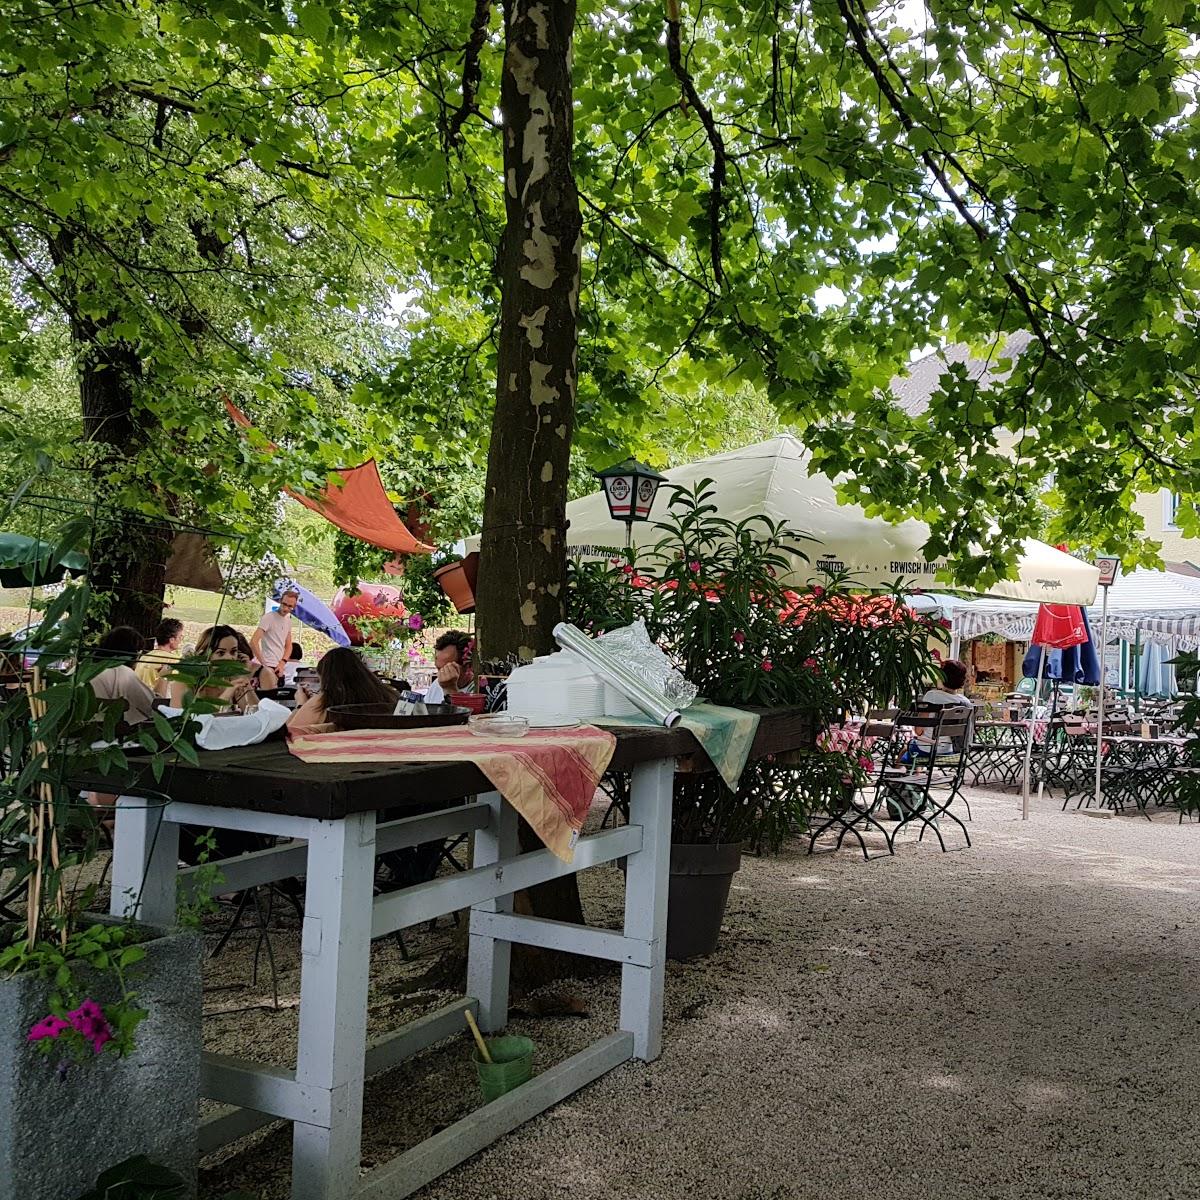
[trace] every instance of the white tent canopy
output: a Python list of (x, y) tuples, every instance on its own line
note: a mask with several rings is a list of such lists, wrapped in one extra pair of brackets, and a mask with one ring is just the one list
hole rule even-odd
[[(1160, 572), (1139, 568), (1127, 574), (1120, 574), (1109, 592), (1108, 611), (1108, 635), (1110, 639), (1133, 640), (1189, 649), (1200, 645), (1200, 580), (1171, 572)], [(1035, 605), (999, 602), (990, 600), (963, 601), (953, 597), (937, 597), (938, 605), (951, 621), (952, 633), (957, 640), (968, 640), (991, 632), (1015, 641), (1028, 641), (1032, 633), (1037, 610)], [(1089, 608), (1088, 616), (1094, 630), (1098, 632), (1101, 618), (1100, 603)]]
[[(929, 536), (928, 525), (911, 519), (895, 525), (867, 514), (859, 505), (839, 504), (832, 481), (824, 475), (809, 473), (810, 455), (794, 436), (782, 436), (666, 471), (668, 482), (689, 487), (706, 478), (713, 480), (720, 515), (736, 522), (760, 513), (786, 523), (795, 532), (815, 539), (802, 545), (808, 562), (796, 556), (788, 582), (800, 586), (828, 572), (851, 574), (851, 585), (874, 590), (891, 586), (898, 578), (907, 586), (927, 585), (945, 571), (945, 561), (926, 562), (921, 551)], [(1031, 538), (1024, 543), (1016, 579), (1001, 581), (988, 589), (986, 595), (1025, 600), (1089, 604), (1095, 596), (1099, 572), (1094, 567)], [(568, 546), (583, 554), (607, 554), (623, 542), (623, 527), (611, 518), (602, 491), (567, 504)], [(654, 524), (666, 514), (665, 497), (658, 500), (652, 521), (634, 525), (634, 544), (646, 549), (664, 537)]]

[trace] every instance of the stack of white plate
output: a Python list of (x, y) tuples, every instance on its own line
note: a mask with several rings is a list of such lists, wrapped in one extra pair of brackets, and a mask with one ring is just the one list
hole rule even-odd
[(604, 715), (627, 716), (641, 715), (641, 709), (616, 689), (605, 683), (604, 688)]
[(527, 665), (514, 669), (508, 678), (506, 690), (508, 712), (528, 717), (533, 725), (560, 725), (576, 720), (586, 720), (603, 715), (606, 711), (603, 684), (582, 660), (566, 650), (549, 656), (538, 658)]

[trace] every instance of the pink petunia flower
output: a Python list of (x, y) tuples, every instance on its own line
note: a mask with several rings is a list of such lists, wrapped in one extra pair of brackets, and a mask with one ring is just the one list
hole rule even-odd
[(424, 622), (421, 614), (413, 612), (409, 617), (407, 622), (409, 630), (417, 631), (423, 628)]
[(768, 659), (764, 659), (761, 664), (761, 669), (768, 672), (773, 670), (773, 666), (772, 662)]
[(28, 1042), (36, 1042), (46, 1039), (57, 1039), (62, 1033), (71, 1028), (71, 1024), (67, 1021), (54, 1015), (48, 1015), (33, 1025), (27, 1036)]
[(98, 1003), (90, 999), (82, 1002), (79, 1008), (68, 1013), (68, 1022), (83, 1038), (91, 1043), (95, 1054), (99, 1054), (107, 1043), (113, 1039), (112, 1030)]

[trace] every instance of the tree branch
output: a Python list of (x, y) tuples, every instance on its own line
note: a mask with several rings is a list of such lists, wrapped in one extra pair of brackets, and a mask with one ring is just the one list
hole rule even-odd
[(723, 190), (727, 175), (727, 158), (725, 145), (711, 110), (702, 99), (682, 58), (682, 39), (679, 0), (667, 0), (667, 51), (671, 70), (680, 83), (687, 106), (691, 107), (700, 119), (713, 152), (713, 162), (710, 175), (709, 216), (710, 255), (714, 280), (718, 288), (723, 288), (725, 278), (722, 258), (721, 235), (721, 213), (723, 202)]
[(462, 139), (462, 128), (469, 116), (478, 113), (478, 92), (482, 77), (480, 55), (487, 36), (491, 13), (491, 0), (475, 0), (475, 10), (470, 29), (470, 34), (463, 51), (462, 88), (462, 99), (460, 105), (448, 118), (444, 135), (447, 148), (460, 144)]

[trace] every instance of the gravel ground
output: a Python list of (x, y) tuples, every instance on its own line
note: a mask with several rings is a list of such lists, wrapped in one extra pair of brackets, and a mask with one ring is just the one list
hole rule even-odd
[[(421, 1192), (421, 1200), (602, 1200), (791, 1200), (987, 1198), (1182, 1199), (1200, 1194), (1200, 1139), (1191, 1110), (1200, 1076), (1199, 950), (1193, 924), (1200, 879), (1200, 824), (1063, 814), (1048, 800), (1023, 824), (1014, 797), (974, 791), (973, 849), (951, 854), (901, 837), (896, 856), (866, 863), (855, 848), (808, 858), (799, 842), (774, 859), (747, 860), (735, 881), (721, 946), (709, 959), (668, 966), (664, 1053), (656, 1063), (624, 1065)], [(378, 1079), (367, 1088), (364, 1162), (381, 1161), (474, 1105), (467, 1046), (461, 1042)], [(201, 1195), (212, 1198), (237, 1185), (266, 1200), (287, 1196), (289, 1138), (276, 1129), (207, 1164)], [(608, 976), (580, 983), (588, 1018), (514, 1019), (511, 1028), (538, 1041), (540, 1065), (550, 1064), (615, 1027), (617, 980)], [(210, 1018), (210, 1046), (253, 1055), (262, 1045), (281, 1063), (294, 1045), (294, 1008)], [(371, 1023), (382, 1028), (397, 1021), (400, 985), (431, 960), (405, 965), (390, 941), (375, 948)], [(249, 944), (216, 960), (208, 1008), (254, 1002), (244, 977)], [(619, 879), (613, 870), (583, 875), (585, 904), (593, 923), (617, 924)], [(295, 993), (295, 935), (285, 929), (274, 937), (284, 1003)], [(431, 955), (450, 936), (446, 929), (413, 940), (413, 953)], [(427, 992), (415, 1005), (433, 1006), (445, 997)]]

